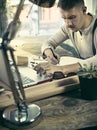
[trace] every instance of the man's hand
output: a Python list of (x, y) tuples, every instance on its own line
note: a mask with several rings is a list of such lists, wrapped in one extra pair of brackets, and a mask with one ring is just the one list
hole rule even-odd
[(51, 64), (47, 62), (45, 62), (43, 63), (37, 64), (34, 68), (35, 71), (37, 71), (37, 74), (41, 75), (39, 76), (44, 75), (51, 76), (56, 70), (57, 72), (57, 66)]
[(58, 64), (60, 59), (58, 55), (53, 52), (50, 48), (49, 48), (45, 50), (44, 53), (45, 54), (47, 58), (46, 58), (48, 62), (55, 65)]

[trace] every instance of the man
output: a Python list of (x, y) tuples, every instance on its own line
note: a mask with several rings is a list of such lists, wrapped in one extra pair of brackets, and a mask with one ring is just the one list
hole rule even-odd
[[(42, 48), (42, 52), (45, 58), (47, 58), (48, 62), (54, 65), (48, 66), (44, 67), (44, 70), (50, 70), (52, 71), (48, 71), (52, 73), (59, 70), (65, 73), (68, 73), (72, 71), (77, 73), (84, 64), (90, 65), (92, 63), (97, 65), (97, 28), (96, 29), (93, 37), (92, 36), (92, 32), (95, 21), (97, 18), (97, 17), (92, 15), (89, 13), (87, 13), (87, 9), (84, 3), (84, 0), (59, 0), (58, 5), (61, 15), (61, 16), (64, 20), (65, 23), (64, 24), (56, 34), (50, 38), (47, 42), (43, 44)], [(79, 55), (79, 58), (84, 59), (76, 63), (71, 65), (57, 66), (56, 67), (55, 64), (58, 64), (60, 59), (55, 52), (55, 48), (61, 43), (70, 38), (77, 51)], [(94, 45), (93, 42), (92, 38), (95, 38), (94, 39)], [(49, 67), (50, 69), (47, 68)], [(95, 53), (94, 51), (95, 49)]]

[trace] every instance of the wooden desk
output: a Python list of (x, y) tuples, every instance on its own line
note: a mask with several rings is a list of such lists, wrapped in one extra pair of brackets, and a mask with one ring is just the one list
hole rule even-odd
[[(77, 88), (79, 83), (79, 79), (77, 75), (73, 76), (70, 77), (57, 80), (55, 80), (48, 82), (40, 84), (37, 84), (37, 85), (26, 88), (25, 89), (25, 94), (28, 102), (30, 102), (42, 99), (47, 97), (51, 97), (50, 96), (66, 92)], [(7, 90), (1, 93), (0, 94), (0, 108), (7, 107), (5, 106), (12, 105), (14, 103), (13, 96), (11, 91), (7, 91)], [(0, 81), (0, 85), (6, 88), (6, 85), (1, 82)]]
[[(73, 90), (69, 92), (61, 94), (58, 93), (63, 93), (63, 90), (67, 90), (63, 88), (62, 83), (61, 86), (60, 88), (58, 85), (55, 87), (51, 85), (50, 84), (50, 88), (54, 87), (54, 89), (50, 89), (51, 91), (53, 90), (57, 90), (52, 92), (59, 95), (54, 96), (47, 98), (47, 93), (44, 94), (44, 99), (39, 100), (37, 99), (37, 93), (31, 92), (31, 88), (26, 91), (27, 97), (30, 101), (40, 106), (40, 107), (42, 111), (43, 118), (42, 118), (40, 123), (34, 127), (33, 128), (29, 128), (29, 130), (74, 130), (85, 127), (97, 125), (97, 100), (93, 101), (86, 101), (81, 99), (80, 97), (80, 93), (79, 89)], [(4, 95), (0, 96), (0, 107), (6, 106), (12, 104), (13, 102), (12, 98), (13, 98), (11, 93), (7, 92), (7, 96), (5, 92)], [(9, 130), (9, 129), (2, 126), (2, 123), (0, 126), (0, 130)], [(44, 86), (43, 85), (44, 89), (46, 92), (45, 84)], [(43, 92), (42, 90), (42, 95), (40, 95), (39, 99), (43, 94)], [(33, 101), (33, 95), (35, 96)], [(49, 96), (53, 95), (52, 94), (48, 95)], [(6, 102), (3, 101), (5, 100)], [(65, 82), (61, 82), (63, 83)], [(30, 95), (29, 93), (30, 91)], [(1, 120), (0, 122), (1, 124)], [(7, 98), (4, 98), (5, 97)], [(36, 101), (37, 100), (39, 101)]]
[[(66, 93), (55, 96), (49, 98), (43, 99), (39, 101), (33, 102), (34, 103), (40, 106), (40, 107), (42, 111), (43, 118), (41, 120), (39, 124), (32, 128), (26, 130), (74, 130), (85, 127), (90, 126), (92, 126), (97, 125), (97, 100), (93, 101), (86, 101), (81, 99), (80, 97), (80, 93), (79, 89), (77, 89)], [(6, 128), (5, 128), (1, 126), (0, 125), (0, 130), (10, 130)]]

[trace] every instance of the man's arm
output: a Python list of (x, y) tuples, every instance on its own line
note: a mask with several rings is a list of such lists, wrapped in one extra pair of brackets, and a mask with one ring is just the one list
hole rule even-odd
[(85, 63), (87, 66), (90, 66), (91, 62), (93, 65), (97, 65), (97, 53), (96, 55), (91, 57), (87, 59), (82, 60), (79, 62), (82, 67), (84, 66)]
[(66, 65), (58, 66), (51, 64), (49, 62), (47, 63), (41, 63), (36, 66), (35, 67), (34, 69), (36, 70), (38, 74), (42, 75), (43, 74), (47, 74), (48, 75), (52, 74), (57, 71), (60, 71), (64, 73), (64, 75), (66, 75), (71, 72), (73, 72), (77, 73), (81, 68), (80, 64), (79, 63), (69, 64), (71, 65)]
[(59, 62), (58, 59), (59, 61), (57, 54), (55, 52), (55, 48), (63, 42), (69, 38), (64, 25), (63, 25), (57, 33), (53, 36), (46, 41), (48, 42), (43, 43), (41, 49), (42, 53), (44, 58), (48, 58), (46, 59), (51, 63), (57, 64)]
[(55, 65), (59, 63), (60, 59), (58, 55), (50, 48), (48, 48), (44, 50), (44, 55), (45, 55), (48, 62), (54, 64)]
[(71, 72), (75, 72), (76, 73), (80, 71), (81, 67), (82, 66), (78, 63), (74, 63), (74, 64), (65, 65), (61, 66), (59, 66), (61, 71), (65, 74), (67, 74)]

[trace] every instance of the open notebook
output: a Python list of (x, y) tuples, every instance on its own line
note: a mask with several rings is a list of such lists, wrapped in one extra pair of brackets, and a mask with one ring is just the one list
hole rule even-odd
[[(45, 75), (41, 76), (37, 75), (36, 71), (31, 68), (26, 66), (24, 68), (23, 66), (21, 67), (22, 66), (18, 67), (18, 69), (20, 73), (23, 85), (23, 87), (28, 87), (38, 84), (45, 82), (51, 81), (52, 78), (50, 77), (46, 77)], [(9, 90), (10, 88), (10, 84), (11, 86), (9, 79), (9, 75), (7, 71), (6, 66), (4, 59), (4, 57), (1, 49), (0, 52), (0, 80), (6, 84), (6, 88), (4, 88)], [(17, 77), (15, 72), (13, 69), (13, 74), (15, 81), (17, 81)]]
[(36, 73), (36, 71), (31, 68), (27, 67), (18, 67), (19, 71), (20, 72), (23, 85), (23, 87), (28, 87), (38, 84), (50, 81), (52, 80), (52, 77), (48, 77), (45, 75), (43, 75), (41, 76)]

